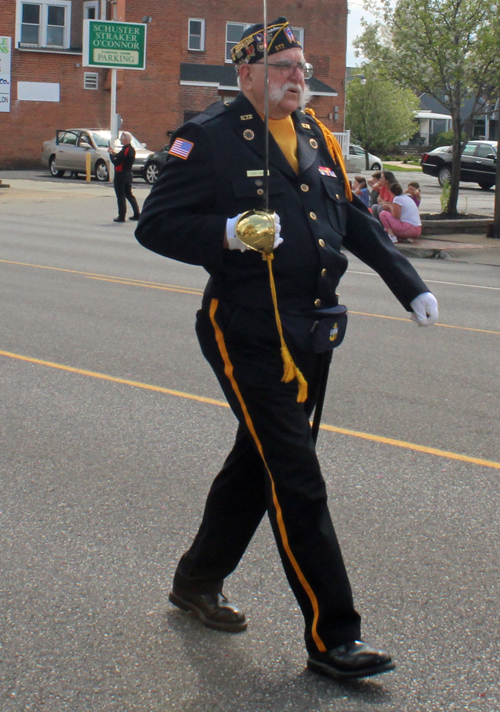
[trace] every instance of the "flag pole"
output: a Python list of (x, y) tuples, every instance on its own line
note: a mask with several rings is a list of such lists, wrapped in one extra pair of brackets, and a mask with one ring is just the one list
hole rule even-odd
[(267, 20), (267, 0), (263, 0), (264, 50), (264, 70), (265, 92), (264, 98), (265, 102), (264, 109), (265, 147), (264, 162), (264, 209), (267, 213), (269, 209), (269, 93), (268, 70), (268, 43)]

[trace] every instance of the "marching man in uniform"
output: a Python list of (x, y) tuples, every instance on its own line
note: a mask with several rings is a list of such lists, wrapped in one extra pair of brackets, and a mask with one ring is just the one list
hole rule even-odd
[[(341, 679), (375, 675), (395, 668), (389, 654), (366, 643), (361, 639), (360, 616), (354, 607), (351, 588), (327, 504), (326, 489), (316, 454), (310, 419), (321, 390), (321, 371), (345, 327), (345, 309), (338, 304), (336, 288), (348, 264), (342, 246), (376, 270), (402, 305), (421, 326), (432, 325), (437, 319), (437, 302), (411, 265), (399, 252), (359, 199), (351, 193), (340, 152), (331, 134), (310, 114), (303, 111), (309, 94), (304, 80), (313, 74), (285, 17), (267, 25), (268, 57), (269, 175), (264, 177), (266, 98), (263, 24), (250, 27), (232, 53), (241, 92), (232, 103), (218, 102), (180, 128), (173, 139), (168, 160), (143, 209), (136, 233), (139, 243), (163, 256), (204, 267), (210, 275), (195, 328), (202, 348), (239, 423), (234, 446), (211, 487), (199, 531), (178, 565), (169, 600), (183, 610), (192, 612), (208, 627), (236, 633), (247, 628), (246, 616), (223, 595), (224, 582), (238, 564), (266, 511), (288, 580), (304, 617), (309, 669)], [(264, 254), (247, 247), (244, 212), (262, 208), (266, 190), (274, 219), (271, 248)]]

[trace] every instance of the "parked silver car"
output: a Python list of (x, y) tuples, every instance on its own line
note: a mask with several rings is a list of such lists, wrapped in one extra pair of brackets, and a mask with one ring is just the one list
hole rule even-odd
[[(366, 161), (364, 149), (359, 146), (350, 143), (349, 150), (349, 156), (348, 158), (351, 171), (361, 171), (366, 170)], [(369, 170), (374, 171), (380, 171), (383, 167), (383, 161), (378, 157), (369, 153), (368, 156), (369, 166)]]
[[(110, 160), (108, 150), (111, 139), (111, 131), (96, 129), (79, 129), (58, 130), (54, 139), (43, 142), (42, 155), (42, 161), (54, 177), (62, 177), (67, 170), (76, 173), (86, 173), (86, 155), (90, 152), (91, 160), (91, 172), (98, 181), (108, 181)], [(154, 153), (145, 148), (145, 144), (140, 143), (136, 138), (132, 136), (132, 145), (137, 152), (133, 169), (134, 174), (144, 178), (144, 168), (148, 158)], [(118, 150), (122, 147), (119, 139), (115, 142), (115, 146)]]

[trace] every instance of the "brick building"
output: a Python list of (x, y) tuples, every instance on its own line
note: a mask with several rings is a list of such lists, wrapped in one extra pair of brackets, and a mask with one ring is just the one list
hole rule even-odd
[[(233, 98), (237, 93), (236, 74), (229, 60), (230, 49), (240, 38), (244, 27), (259, 21), (262, 15), (262, 0), (185, 0), (179, 3), (168, 0), (125, 0), (90, 0), (3, 0), (0, 36), (11, 38), (10, 111), (0, 104), (0, 122), (3, 137), (0, 168), (39, 166), (42, 142), (53, 137), (56, 129), (76, 127), (110, 128), (110, 85), (108, 70), (82, 67), (82, 19), (114, 19), (139, 23), (148, 21), (146, 70), (118, 70), (117, 112), (123, 117), (123, 128), (131, 131), (153, 151), (168, 143), (170, 133), (186, 120), (214, 101)], [(279, 2), (268, 0), (268, 19), (286, 16), (302, 42), (307, 60), (315, 66), (314, 76), (310, 83), (313, 94), (311, 105), (322, 120), (335, 131), (343, 131), (347, 0), (300, 0)]]

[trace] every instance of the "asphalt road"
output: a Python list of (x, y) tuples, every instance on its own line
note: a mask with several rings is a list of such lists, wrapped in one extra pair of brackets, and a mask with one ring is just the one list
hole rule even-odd
[[(491, 712), (500, 709), (498, 606), (499, 490), (500, 268), (425, 259), (413, 262), (441, 303), (439, 325), (432, 329), (417, 329), (378, 277), (353, 257), (339, 293), (351, 312), (348, 333), (334, 360), (318, 447), (334, 516), (368, 641), (391, 650), (398, 670), (376, 679), (341, 685), (306, 671), (301, 618), (285, 580), (268, 525), (264, 523), (226, 589), (248, 614), (249, 631), (236, 636), (211, 632), (169, 605), (167, 598), (176, 561), (195, 533), (208, 487), (231, 444), (236, 424), (197, 345), (192, 324), (206, 278), (203, 270), (166, 260), (144, 250), (133, 238), (134, 223), (114, 224), (116, 203), (110, 186), (39, 180), (0, 191), (0, 433), (1, 569), (0, 708), (2, 712), (195, 712)], [(136, 181), (134, 188), (141, 203), (150, 188)]]
[[(442, 194), (442, 189), (439, 185), (437, 178), (423, 174), (419, 168), (410, 171), (407, 166), (405, 170), (395, 170), (394, 174), (405, 190), (409, 181), (419, 181), (422, 191), (422, 202), (420, 206), (420, 212), (434, 214), (442, 211), (440, 199)], [(492, 217), (494, 210), (494, 190), (484, 191), (475, 183), (461, 182), (457, 208), (460, 213)], [(76, 179), (71, 179), (67, 173), (63, 179), (56, 179), (51, 177), (47, 169), (26, 171), (0, 171), (0, 179), (7, 183), (11, 180), (26, 179), (57, 189), (65, 188), (70, 189), (84, 185), (84, 177), (80, 176)], [(135, 178), (134, 187), (137, 192), (145, 196), (149, 191), (150, 187), (140, 178)], [(98, 185), (93, 178), (92, 185), (96, 191), (104, 192), (108, 189), (110, 185), (102, 184)], [(371, 171), (361, 171), (360, 173), (369, 179)], [(350, 179), (354, 178), (355, 172), (348, 174)]]

